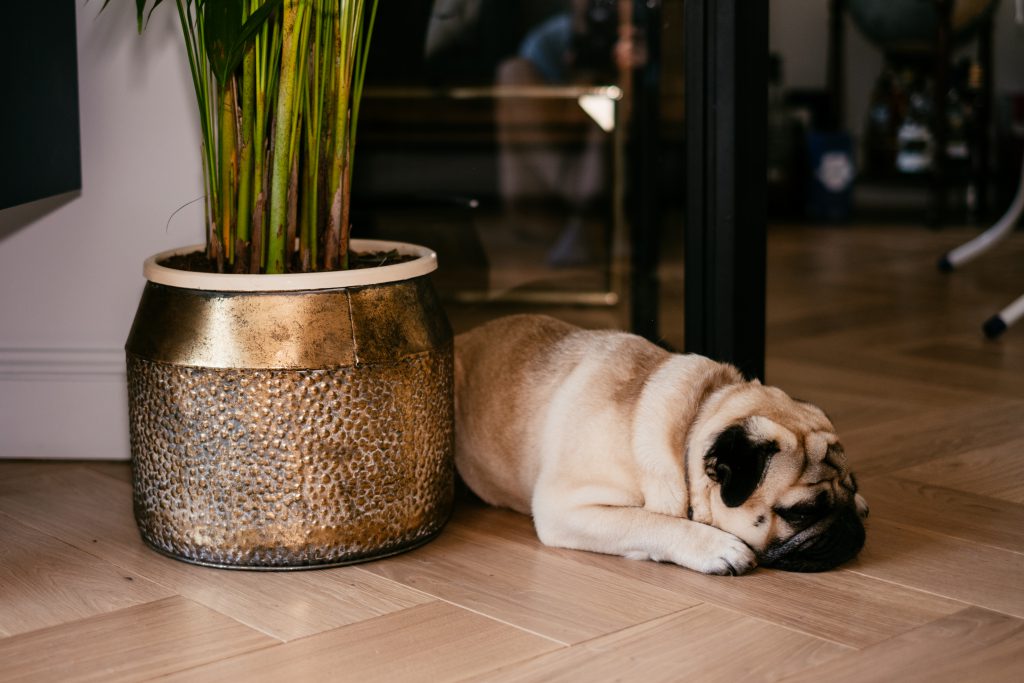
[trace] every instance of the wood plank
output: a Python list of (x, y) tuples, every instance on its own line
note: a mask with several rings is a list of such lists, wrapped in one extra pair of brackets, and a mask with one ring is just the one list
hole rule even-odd
[(977, 494), (1024, 505), (1024, 460), (1019, 454), (1024, 453), (1024, 437), (993, 446), (981, 448), (929, 461), (920, 465), (897, 470), (893, 474), (898, 477)]
[(778, 345), (796, 341), (800, 342), (825, 335), (846, 334), (862, 332), (866, 321), (891, 319), (894, 308), (890, 298), (878, 293), (867, 295), (862, 294), (855, 299), (851, 297), (844, 297), (844, 306), (837, 308), (830, 302), (824, 301), (795, 310), (791, 309), (784, 314), (777, 313), (770, 318), (766, 332), (772, 339), (776, 349), (783, 348)]
[(887, 682), (891, 681), (932, 683), (936, 681), (984, 681), (994, 683), (1001, 681), (1020, 681), (1024, 670), (1024, 621), (999, 613), (972, 607), (860, 652), (843, 655), (784, 680), (794, 683), (802, 682), (815, 683), (823, 681), (866, 683), (872, 681)]
[(81, 464), (89, 469), (105, 475), (110, 476), (125, 482), (131, 483), (132, 479), (132, 475), (131, 464), (126, 461), (112, 461), (108, 462), (94, 461), (82, 462)]
[[(912, 335), (924, 335), (949, 323), (937, 319), (924, 325), (928, 329), (904, 331), (886, 325), (873, 329), (868, 325), (862, 325), (856, 336), (843, 331), (827, 336), (791, 342), (773, 349), (774, 354), (858, 373), (882, 374), (888, 381), (905, 380), (927, 382), (938, 387), (1012, 399), (1020, 398), (1019, 375), (1001, 369), (973, 366), (940, 361), (907, 353), (887, 347), (891, 342)], [(870, 344), (880, 339), (884, 345), (879, 348), (871, 348)], [(972, 319), (971, 329), (977, 325)], [(967, 330), (957, 330), (958, 334)]]
[(123, 461), (25, 460), (0, 460), (0, 480), (10, 480), (21, 477), (39, 477), (62, 472), (71, 467), (83, 467), (127, 482), (131, 482), (131, 466), (129, 462)]
[(980, 335), (962, 336), (923, 343), (914, 342), (902, 351), (902, 353), (940, 363), (1012, 373), (1019, 377), (1024, 376), (1024, 347), (989, 343)]
[(8, 681), (72, 680), (81, 681), (140, 681), (276, 644), (275, 640), (246, 627), (222, 615), (179, 597), (165, 599), (0, 640), (0, 659), (3, 663), (2, 679)]
[(567, 644), (575, 643), (655, 618), (697, 604), (696, 600), (602, 568), (579, 564), (540, 545), (518, 545), (495, 533), (472, 535), (459, 533), (460, 517), (449, 524), (442, 536), (427, 546), (401, 556), (360, 566), (363, 570), (382, 576), (453, 603)]
[[(694, 601), (711, 603), (817, 637), (856, 647), (866, 647), (962, 609), (960, 602), (846, 571), (806, 574), (760, 569), (741, 577), (707, 576), (669, 564), (640, 561), (578, 551), (544, 548), (543, 553), (557, 555), (577, 563), (605, 570), (618, 576), (643, 581)], [(541, 547), (528, 518), (508, 511), (480, 507), (476, 510), (463, 512), (452, 525), (458, 533), (495, 534), (526, 547)], [(868, 543), (874, 543), (869, 530)]]
[(495, 682), (536, 681), (632, 680), (649, 682), (702, 681), (775, 681), (788, 674), (828, 661), (852, 649), (788, 630), (730, 611), (707, 605), (702, 605), (587, 642), (487, 673), (471, 680)]
[(928, 411), (884, 426), (871, 426), (843, 432), (842, 439), (859, 477), (885, 474), (940, 458), (982, 448), (995, 446), (1024, 437), (1024, 422), (1020, 418), (1024, 413), (1024, 402), (1001, 399), (985, 399), (954, 408), (946, 408)]
[[(925, 343), (947, 342), (952, 345), (969, 334), (978, 335), (977, 313), (965, 302), (963, 307), (942, 309), (930, 307), (928, 299), (934, 295), (932, 288), (909, 284), (904, 290), (904, 301), (895, 302), (891, 291), (857, 282), (841, 285), (830, 297), (815, 283), (820, 301), (827, 302), (821, 311), (810, 311), (787, 322), (776, 322), (773, 352), (782, 357), (826, 363), (838, 369), (855, 370), (871, 369), (863, 360), (876, 356), (890, 361), (901, 357), (909, 365), (893, 377), (903, 380), (934, 381), (918, 371), (925, 365), (946, 360), (913, 353)], [(957, 378), (948, 384), (953, 388), (989, 393), (986, 389), (963, 373), (964, 368), (954, 367), (950, 357), (950, 366)], [(866, 306), (848, 298), (846, 289), (858, 290), (861, 301), (868, 296), (874, 296), (874, 303)], [(843, 359), (835, 359), (831, 364), (825, 350), (839, 348), (847, 352)], [(889, 363), (882, 363), (875, 371), (882, 371)], [(808, 287), (810, 283), (802, 282), (794, 286)], [(996, 297), (987, 297), (993, 305)], [(976, 299), (974, 305), (985, 305)]]
[(54, 460), (6, 460), (0, 459), (0, 482), (6, 482), (25, 477), (41, 477), (65, 471), (69, 468), (83, 466), (86, 461)]
[(147, 580), (137, 573), (111, 564), (27, 526), (0, 512), (0, 636), (10, 636), (163, 598), (173, 594), (168, 589)]
[[(861, 368), (851, 369), (818, 359), (812, 360), (798, 354), (794, 358), (772, 353), (767, 366), (771, 373), (769, 380), (796, 395), (813, 401), (818, 391), (829, 395), (833, 393), (873, 401), (892, 411), (886, 416), (880, 416), (880, 421), (888, 421), (893, 418), (918, 413), (923, 409), (950, 408), (962, 407), (968, 401), (986, 397), (986, 393), (949, 387), (919, 378), (894, 377), (876, 369), (868, 362)], [(829, 349), (834, 354), (847, 352), (844, 347)]]
[(556, 643), (443, 602), (434, 602), (291, 642), (286, 644), (182, 672), (170, 677), (171, 681), (187, 682), (249, 680), (301, 680), (402, 681), (440, 681), (455, 680), (547, 652), (558, 647)]
[(946, 536), (914, 529), (882, 519), (870, 521), (868, 532), (869, 541), (860, 555), (848, 564), (849, 571), (921, 590), (1019, 617), (1024, 617), (1024, 581), (1019, 580), (1024, 574), (1024, 555)]
[[(1020, 553), (1024, 552), (1024, 506), (987, 497), (887, 476), (861, 480), (861, 492), (868, 501), (874, 518), (886, 519), (900, 524)], [(1016, 459), (1006, 453), (1006, 459)]]
[(0, 482), (0, 511), (24, 520), (62, 540), (161, 585), (173, 591), (284, 641), (297, 638), (430, 601), (426, 595), (382, 578), (349, 567), (290, 573), (229, 571), (200, 567), (169, 559), (143, 545), (132, 516), (131, 487), (126, 483), (84, 468), (69, 468), (61, 474), (12, 482)]

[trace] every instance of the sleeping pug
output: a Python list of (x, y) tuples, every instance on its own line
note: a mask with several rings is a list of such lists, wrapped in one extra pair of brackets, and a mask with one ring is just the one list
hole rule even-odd
[(756, 381), (746, 382), (735, 368), (697, 355), (671, 354), (637, 336), (615, 331), (586, 331), (546, 316), (522, 315), (495, 320), (456, 338), (456, 466), (463, 480), (486, 502), (532, 515), (539, 539), (547, 545), (674, 563), (708, 574), (742, 574), (758, 564), (794, 571), (824, 571), (853, 558), (863, 546), (866, 509), (831, 422), (820, 409)]

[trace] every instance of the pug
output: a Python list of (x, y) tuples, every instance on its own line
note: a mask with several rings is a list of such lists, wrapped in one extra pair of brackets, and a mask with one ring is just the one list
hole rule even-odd
[(638, 336), (616, 331), (587, 331), (547, 316), (521, 315), (497, 319), (455, 338), (456, 466), (461, 478), (484, 502), (532, 515), (538, 538), (547, 545), (678, 564), (708, 574), (743, 574), (758, 564), (793, 571), (825, 571), (854, 557), (864, 544), (866, 507), (832, 424), (822, 409), (755, 381), (746, 381), (736, 368), (697, 355), (672, 354)]

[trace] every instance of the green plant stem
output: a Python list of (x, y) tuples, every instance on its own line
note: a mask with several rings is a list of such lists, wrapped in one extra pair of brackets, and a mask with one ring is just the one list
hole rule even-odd
[(334, 58), (336, 79), (334, 94), (334, 114), (332, 148), (330, 159), (330, 177), (328, 193), (330, 200), (326, 246), (324, 257), (326, 269), (331, 270), (337, 267), (340, 255), (341, 236), (345, 211), (342, 206), (345, 202), (343, 177), (347, 158), (348, 142), (349, 99), (351, 72), (350, 52), (351, 46), (347, 39), (351, 37), (351, 28), (354, 15), (352, 2), (343, 2), (334, 36)]
[(376, 18), (378, 0), (371, 0), (371, 12), (364, 36), (362, 32), (363, 2), (360, 0), (359, 7), (359, 17), (357, 27), (356, 49), (362, 48), (356, 55), (354, 83), (352, 97), (352, 111), (349, 134), (351, 141), (350, 154), (354, 160), (355, 142), (357, 138), (357, 127), (363, 92), (371, 38)]
[(329, 79), (331, 34), (333, 23), (333, 15), (324, 0), (318, 0), (312, 23), (309, 54), (308, 74), (303, 92), (306, 112), (305, 139), (305, 157), (302, 199), (303, 205), (301, 224), (301, 260), (304, 270), (315, 270), (317, 262), (317, 248), (320, 218), (320, 171), (322, 159), (321, 146), (324, 122), (326, 83)]
[(188, 58), (199, 114), (202, 142), (201, 148), (204, 186), (206, 190), (207, 254), (210, 258), (216, 258), (215, 247), (216, 241), (214, 232), (217, 200), (217, 169), (215, 145), (212, 122), (213, 115), (210, 97), (210, 76), (202, 43), (202, 13), (194, 16), (188, 7), (193, 4), (188, 0), (177, 0), (176, 5)]
[(277, 92), (276, 121), (273, 156), (271, 164), (271, 184), (266, 269), (266, 273), (284, 273), (287, 261), (286, 242), (288, 203), (288, 182), (291, 175), (291, 124), (294, 101), (293, 92), (295, 81), (295, 65), (299, 41), (296, 32), (296, 21), (299, 17), (300, 3), (296, 0), (288, 0), (283, 7), (282, 52), (280, 74)]
[[(298, 247), (299, 266), (303, 271), (347, 266), (355, 140), (377, 0), (176, 0), (200, 117), (204, 185), (206, 189), (207, 253), (217, 261), (219, 271), (233, 261), (235, 271), (279, 273), (292, 269)], [(135, 0), (140, 18), (148, 4), (159, 5), (161, 0)]]
[[(256, 53), (255, 42), (248, 47), (243, 63), (242, 86), (242, 100), (241, 104), (242, 116), (240, 135), (237, 217), (237, 240), (243, 246), (251, 242), (251, 217), (253, 201), (254, 158), (258, 156), (254, 149), (255, 137), (256, 81)], [(250, 253), (249, 258), (253, 257)]]
[(229, 262), (233, 262), (234, 232), (235, 224), (233, 218), (234, 195), (233, 188), (237, 164), (235, 95), (234, 97), (233, 76), (228, 82), (220, 84), (220, 101), (219, 122), (220, 128), (218, 137), (221, 203), (217, 223), (219, 227), (224, 255)]
[[(290, 188), (289, 227), (289, 245), (296, 243), (294, 237), (298, 237), (300, 261), (300, 269), (306, 270), (305, 262), (308, 257), (308, 247), (309, 229), (306, 207), (307, 174), (299, 171), (299, 160), (303, 152), (305, 139), (304, 133), (313, 123), (311, 105), (308, 96), (310, 86), (309, 65), (315, 57), (310, 51), (310, 30), (319, 13), (319, 4), (311, 0), (306, 0), (303, 11), (297, 21), (299, 35), (296, 68), (291, 139), (291, 155), (293, 166), (293, 173), (291, 181), (294, 187)], [(304, 159), (304, 166), (309, 163), (309, 159)]]
[[(269, 21), (254, 38), (255, 50), (255, 78), (256, 84), (253, 138), (254, 158), (253, 185), (252, 194), (255, 206), (253, 214), (252, 244), (253, 260), (251, 271), (258, 272), (265, 265), (265, 237), (267, 193), (268, 139), (268, 113), (273, 106), (271, 73), (277, 62), (273, 56), (280, 35), (275, 21), (272, 26)], [(251, 10), (257, 9), (262, 0), (252, 0)]]
[(354, 72), (354, 82), (350, 98), (351, 106), (344, 170), (342, 219), (339, 246), (339, 259), (342, 268), (348, 268), (348, 249), (351, 226), (350, 219), (351, 185), (355, 155), (356, 134), (371, 36), (376, 16), (377, 0), (372, 0), (371, 13), (365, 36), (363, 32), (363, 18), (364, 4), (363, 0), (358, 0), (354, 29), (354, 38), (352, 42), (352, 65)]

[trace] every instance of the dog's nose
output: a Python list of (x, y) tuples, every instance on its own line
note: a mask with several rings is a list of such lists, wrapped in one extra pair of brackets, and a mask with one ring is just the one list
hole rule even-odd
[(769, 549), (760, 560), (760, 565), (795, 572), (819, 572), (831, 569), (853, 558), (864, 546), (865, 532), (858, 506), (850, 505), (839, 509), (824, 520), (800, 532), (781, 545)]

